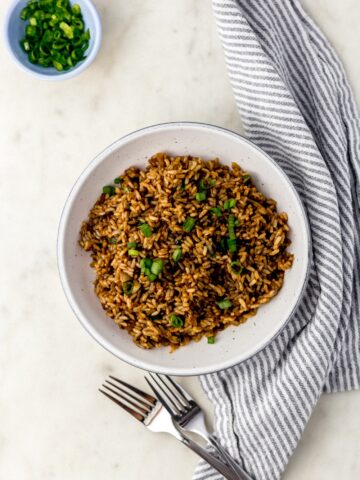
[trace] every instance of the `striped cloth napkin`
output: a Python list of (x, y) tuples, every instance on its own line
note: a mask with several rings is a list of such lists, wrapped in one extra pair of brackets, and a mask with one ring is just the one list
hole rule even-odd
[[(246, 362), (225, 371), (201, 377), (202, 386), (214, 406), (216, 432), (224, 445), (255, 480), (273, 480), (279, 478), (298, 443), (305, 426), (322, 392), (335, 392), (359, 388), (360, 384), (360, 188), (360, 147), (359, 120), (353, 96), (340, 61), (322, 33), (304, 11), (297, 0), (214, 0), (213, 5), (226, 58), (228, 70), (237, 103), (248, 137), (267, 152), (288, 174), (302, 199), (310, 222), (313, 259), (308, 287), (302, 301), (290, 323), (268, 347)], [(221, 478), (208, 465), (201, 463), (194, 475), (196, 480)]]

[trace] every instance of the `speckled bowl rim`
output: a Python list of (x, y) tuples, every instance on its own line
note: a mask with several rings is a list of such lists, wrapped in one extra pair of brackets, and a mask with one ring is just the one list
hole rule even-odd
[[(240, 134), (228, 129), (207, 123), (188, 121), (178, 121), (151, 125), (134, 131), (121, 137), (112, 143), (97, 155), (87, 166), (76, 180), (67, 198), (60, 219), (57, 240), (57, 259), (59, 275), (64, 293), (73, 312), (87, 332), (103, 347), (118, 358), (135, 367), (148, 371), (179, 376), (196, 376), (218, 372), (242, 363), (252, 358), (275, 340), (288, 324), (298, 307), (304, 294), (308, 281), (310, 272), (312, 245), (309, 222), (306, 212), (300, 197), (293, 184), (282, 168), (263, 150)], [(143, 133), (162, 129), (170, 126), (175, 127), (192, 126), (217, 131), (231, 135), (250, 145), (267, 158), (285, 179), (297, 199), (303, 217), (308, 245), (308, 254), (306, 272), (296, 302), (287, 318), (270, 339), (265, 341), (249, 355), (241, 359), (235, 358), (220, 362), (218, 366), (213, 368), (201, 367), (194, 369), (177, 369), (173, 367), (164, 367), (154, 368), (145, 361), (137, 360), (125, 353), (115, 348), (95, 332), (92, 327), (77, 308), (77, 303), (73, 296), (66, 277), (64, 262), (64, 253), (63, 246), (66, 239), (64, 233), (73, 202), (84, 181), (97, 165), (123, 143), (128, 139), (135, 138)]]

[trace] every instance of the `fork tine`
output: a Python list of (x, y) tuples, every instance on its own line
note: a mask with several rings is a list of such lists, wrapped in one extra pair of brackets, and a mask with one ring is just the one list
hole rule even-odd
[(130, 414), (138, 420), (142, 422), (144, 421), (145, 417), (139, 413), (135, 411), (129, 407), (125, 405), (117, 399), (112, 396), (106, 392), (100, 389), (99, 390), (100, 392), (114, 402), (121, 407)]
[(120, 392), (109, 387), (105, 384), (102, 384), (103, 388), (107, 389), (118, 397), (125, 401), (134, 407), (143, 414), (146, 414), (150, 412), (151, 409), (148, 405), (148, 409), (146, 409), (133, 401), (129, 399), (125, 396), (120, 393), (118, 393)]
[(169, 376), (168, 375), (164, 375), (165, 377), (170, 383), (177, 391), (180, 394), (183, 405), (187, 407), (190, 406), (190, 401), (193, 401), (192, 397), (176, 382)]
[(150, 403), (155, 404), (156, 404), (156, 398), (129, 384), (111, 375), (109, 375), (110, 378), (115, 381), (121, 384), (139, 395), (143, 398), (149, 401)]
[[(154, 385), (146, 376), (145, 379), (150, 387), (157, 397), (161, 403), (170, 414), (172, 416), (176, 415), (177, 411), (176, 413), (171, 405), (172, 402), (167, 401), (157, 388)], [(156, 380), (156, 379), (151, 376), (152, 381), (158, 386), (161, 391), (165, 394), (167, 399), (169, 400), (168, 396), (165, 393), (161, 387)], [(150, 371), (148, 375), (151, 375)]]
[(151, 407), (152, 409), (153, 405), (153, 404), (148, 401), (146, 401), (141, 398), (136, 397), (136, 396), (124, 389), (119, 386), (108, 380), (105, 380), (105, 383), (110, 385), (116, 389), (117, 390), (122, 392), (131, 398), (144, 406), (148, 408)]
[[(164, 394), (167, 394), (168, 398), (175, 404), (180, 414), (181, 413), (185, 413), (184, 410), (185, 408), (185, 412), (189, 405), (187, 402), (186, 405), (175, 391), (171, 387), (171, 383), (169, 387), (169, 385), (167, 381), (165, 381), (163, 377), (158, 374), (154, 374), (166, 390), (167, 391), (163, 390)], [(163, 376), (167, 378), (165, 375)]]

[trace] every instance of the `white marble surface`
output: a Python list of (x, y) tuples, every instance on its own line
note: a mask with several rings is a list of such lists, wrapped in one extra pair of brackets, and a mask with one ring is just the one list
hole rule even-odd
[[(75, 178), (94, 155), (119, 136), (148, 124), (183, 119), (210, 122), (236, 130), (241, 128), (226, 73), (209, 0), (140, 0), (109, 2), (105, 0), (95, 0), (103, 18), (104, 35), (103, 46), (98, 58), (88, 71), (73, 80), (57, 84), (42, 82), (24, 74), (13, 65), (0, 44), (0, 133), (2, 150), (0, 164), (0, 312), (0, 478), (5, 480), (154, 479), (190, 479), (197, 458), (173, 439), (148, 432), (99, 395), (96, 390), (105, 375), (113, 371), (130, 381), (142, 384), (142, 372), (117, 360), (95, 343), (80, 326), (67, 305), (60, 286), (56, 267), (55, 246), (58, 221), (65, 198)], [(359, 443), (360, 439), (359, 391), (323, 397), (284, 476), (284, 480), (360, 479)], [(360, 60), (358, 55), (360, 12), (359, 0), (304, 0), (305, 4), (330, 38), (343, 59), (358, 99), (360, 99)], [(182, 380), (211, 412), (195, 378)], [(4, 16), (9, 0), (0, 3), (0, 18)]]

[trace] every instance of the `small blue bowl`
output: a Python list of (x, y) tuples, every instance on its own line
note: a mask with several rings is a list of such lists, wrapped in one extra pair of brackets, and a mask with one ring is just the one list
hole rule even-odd
[(10, 7), (6, 16), (4, 28), (5, 36), (5, 44), (10, 55), (18, 66), (23, 70), (39, 78), (54, 81), (62, 80), (74, 77), (86, 69), (94, 60), (100, 48), (102, 36), (102, 31), (100, 17), (96, 9), (91, 0), (80, 0), (70, 1), (71, 4), (76, 3), (81, 7), (85, 28), (90, 30), (90, 40), (88, 50), (85, 52), (86, 58), (67, 71), (61, 72), (52, 67), (44, 67), (30, 62), (27, 55), (22, 49), (19, 42), (24, 38), (26, 22), (20, 19), (20, 12), (27, 4), (29, 0), (15, 0)]

